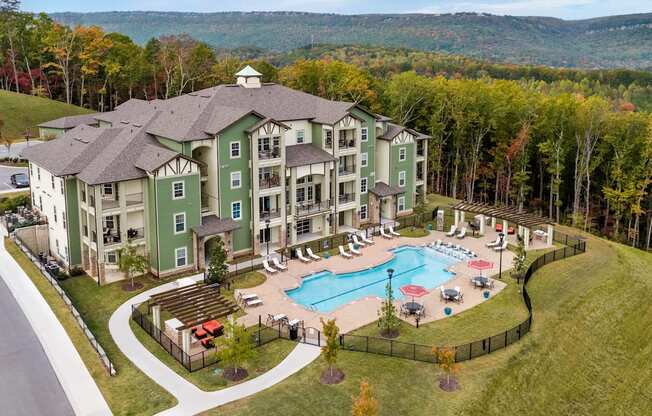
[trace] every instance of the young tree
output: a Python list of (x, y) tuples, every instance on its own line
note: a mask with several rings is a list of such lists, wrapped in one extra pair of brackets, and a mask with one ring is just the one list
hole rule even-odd
[(216, 347), (216, 358), (223, 363), (225, 367), (231, 367), (233, 372), (232, 378), (236, 380), (242, 375), (246, 376), (246, 370), (242, 368), (245, 363), (255, 357), (257, 353), (253, 337), (247, 332), (246, 328), (243, 324), (239, 324), (234, 320), (228, 320), (224, 329), (224, 336), (217, 338)]
[(365, 379), (360, 382), (360, 392), (357, 397), (353, 396), (352, 399), (353, 401), (351, 413), (352, 416), (378, 416), (378, 402), (374, 397), (373, 392), (369, 384)]
[(338, 352), (340, 347), (338, 333), (339, 335), (339, 328), (337, 327), (335, 319), (331, 319), (325, 322), (323, 318), (320, 318), (322, 326), (322, 332), (326, 339), (326, 343), (321, 349), (323, 356), (328, 365), (328, 370), (332, 379), (333, 375), (333, 368), (337, 360)]
[(128, 242), (126, 246), (118, 250), (119, 257), (118, 262), (118, 266), (120, 271), (126, 274), (127, 279), (131, 279), (131, 287), (134, 288), (134, 277), (146, 273), (148, 268), (148, 261), (146, 256), (139, 253), (137, 247), (129, 242)]
[(381, 336), (394, 337), (398, 336), (398, 330), (400, 323), (400, 319), (398, 318), (396, 308), (394, 304), (393, 291), (389, 282), (386, 286), (386, 296), (381, 305), (381, 308), (379, 312), (379, 325), (381, 329)]
[(216, 237), (216, 239), (212, 250), (207, 273), (207, 280), (211, 283), (218, 283), (223, 284), (226, 280), (228, 276), (227, 253), (224, 247), (224, 243), (220, 237)]
[(524, 242), (523, 240), (519, 240), (519, 241), (513, 261), (514, 271), (513, 276), (518, 279), (522, 278), (526, 268), (526, 252)]
[(438, 365), (443, 372), (445, 373), (446, 377), (445, 383), (440, 383), (441, 388), (447, 391), (455, 390), (456, 386), (456, 383), (452, 383), (451, 376), (455, 376), (459, 371), (459, 367), (455, 359), (455, 352), (453, 349), (446, 347), (433, 347), (432, 351), (436, 356)]

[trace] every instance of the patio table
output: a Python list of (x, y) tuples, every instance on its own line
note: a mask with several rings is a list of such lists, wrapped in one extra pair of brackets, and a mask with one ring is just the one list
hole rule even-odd
[(416, 302), (411, 301), (413, 302), (408, 302), (404, 304), (405, 308), (411, 313), (409, 314), (414, 314), (418, 312), (418, 311), (422, 309), (422, 305)]
[(458, 291), (457, 291), (454, 289), (445, 289), (444, 292), (445, 297), (446, 295), (447, 300), (454, 300), (454, 298), (458, 295)]
[(486, 287), (488, 285), (489, 281), (487, 277), (481, 276), (477, 276), (473, 278), (473, 281), (481, 284), (482, 287)]

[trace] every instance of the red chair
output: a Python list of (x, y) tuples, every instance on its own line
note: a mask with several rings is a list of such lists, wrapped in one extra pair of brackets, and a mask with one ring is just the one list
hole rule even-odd
[(203, 329), (213, 336), (220, 336), (223, 330), (223, 326), (219, 321), (215, 320), (212, 320), (207, 322), (202, 325)]
[(515, 234), (515, 232), (514, 228), (510, 226), (509, 228), (508, 226), (508, 231), (507, 231), (509, 235), (511, 235)]
[(495, 230), (497, 232), (501, 232), (503, 231), (503, 227), (502, 224), (498, 223), (496, 223)]
[(200, 340), (201, 344), (206, 348), (210, 348), (214, 346), (213, 341), (213, 337), (207, 337)]
[(208, 334), (209, 333), (205, 330), (200, 328), (195, 331), (195, 336), (199, 339), (205, 338)]

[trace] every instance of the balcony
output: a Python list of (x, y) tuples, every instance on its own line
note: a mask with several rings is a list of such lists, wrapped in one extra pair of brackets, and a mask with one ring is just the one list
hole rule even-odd
[(353, 149), (356, 147), (356, 143), (355, 139), (343, 139), (341, 137), (338, 141), (338, 146), (340, 150)]
[(338, 196), (338, 200), (339, 204), (344, 204), (348, 203), (356, 201), (355, 200), (355, 194), (353, 193), (347, 193)]
[(202, 190), (201, 199), (201, 211), (202, 213), (209, 212), (210, 210), (209, 195), (205, 193)]
[(329, 211), (331, 207), (331, 200), (324, 200), (326, 201), (315, 202), (301, 203), (297, 203), (296, 206), (298, 216), (304, 216), (318, 213), (322, 212)]
[(340, 176), (351, 175), (356, 174), (356, 166), (354, 165), (346, 165), (344, 166), (340, 165), (338, 171), (338, 175)]
[(418, 142), (416, 153), (417, 157), (424, 157), (425, 155), (425, 146), (423, 145), (423, 141), (419, 141), (421, 142)]
[(269, 219), (270, 220), (281, 217), (281, 210), (279, 209), (270, 209), (268, 210), (262, 210), (259, 212), (259, 216), (262, 221)]
[(105, 233), (103, 235), (103, 242), (105, 246), (108, 246), (121, 243), (121, 238), (120, 231), (115, 229), (110, 229)]
[(259, 188), (262, 189), (268, 189), (277, 187), (281, 186), (281, 183), (280, 176), (276, 174), (268, 176), (260, 177), (259, 178)]
[[(118, 208), (119, 206), (119, 201), (117, 197), (113, 198), (102, 198), (102, 209), (111, 209)], [(94, 201), (92, 204), (91, 202), (91, 206), (94, 206)]]
[(143, 227), (133, 228), (134, 227), (127, 229), (127, 238), (130, 240), (136, 240), (145, 238), (144, 229)]
[(260, 160), (264, 160), (280, 158), (281, 154), (281, 152), (280, 147), (273, 147), (275, 148), (259, 150), (258, 153), (258, 157)]
[(126, 194), (125, 199), (127, 207), (138, 205), (143, 203), (144, 200), (142, 192), (138, 193)]

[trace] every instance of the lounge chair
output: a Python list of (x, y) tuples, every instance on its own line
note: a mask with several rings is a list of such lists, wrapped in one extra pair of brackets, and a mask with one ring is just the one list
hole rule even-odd
[(508, 245), (508, 240), (505, 238), (503, 242), (502, 246), (498, 246), (494, 247), (494, 250), (498, 252), (506, 249)]
[(311, 260), (303, 256), (302, 250), (299, 248), (296, 249), (297, 256), (302, 262), (307, 263), (311, 261)]
[(466, 227), (462, 227), (461, 231), (455, 236), (459, 239), (463, 239), (465, 237), (466, 231)]
[(356, 234), (353, 234), (352, 237), (354, 243), (361, 247), (365, 247), (367, 245), (363, 242), (361, 242)]
[(438, 239), (435, 243), (434, 247), (437, 248), (439, 248), (442, 244), (442, 240)]
[(321, 257), (317, 255), (315, 255), (312, 251), (310, 247), (308, 247), (307, 249), (306, 247), (307, 256), (308, 254), (309, 258), (314, 260), (317, 261), (321, 260)]
[(288, 318), (286, 314), (278, 314), (276, 315), (268, 314), (266, 324), (274, 324), (282, 322), (287, 322)]
[(339, 247), (339, 252), (341, 256), (345, 258), (350, 259), (353, 257), (352, 254), (349, 253), (345, 251), (344, 247), (341, 244)]
[(245, 307), (250, 307), (259, 306), (263, 304), (263, 301), (260, 299), (256, 298), (251, 300), (245, 301)]
[(237, 297), (238, 302), (246, 302), (258, 298), (258, 295), (256, 294), (247, 294), (239, 293), (238, 298)]
[(373, 240), (368, 238), (363, 234), (360, 235), (362, 241), (366, 244), (369, 245), (373, 245), (374, 243), (374, 241)]
[(487, 243), (486, 244), (487, 247), (493, 247), (497, 246), (500, 242), (500, 237), (497, 237), (495, 241)]
[(278, 271), (279, 270), (275, 269), (269, 265), (268, 261), (266, 259), (264, 260), (263, 261), (263, 266), (266, 271), (271, 274), (277, 273)]
[(389, 226), (389, 231), (391, 235), (396, 236), (400, 236), (401, 234), (395, 231), (394, 232), (393, 226)]
[(446, 232), (446, 236), (451, 237), (453, 237), (455, 235), (457, 228), (455, 225), (451, 225), (450, 231), (447, 234)]
[(385, 232), (384, 228), (382, 226), (380, 229), (380, 233), (382, 237), (388, 239), (392, 239), (393, 237)]
[(348, 243), (348, 247), (351, 253), (358, 256), (362, 254), (359, 250), (354, 247), (353, 243)]
[(286, 265), (281, 264), (277, 258), (273, 258), (272, 261), (275, 267), (281, 271), (284, 271), (288, 269)]

